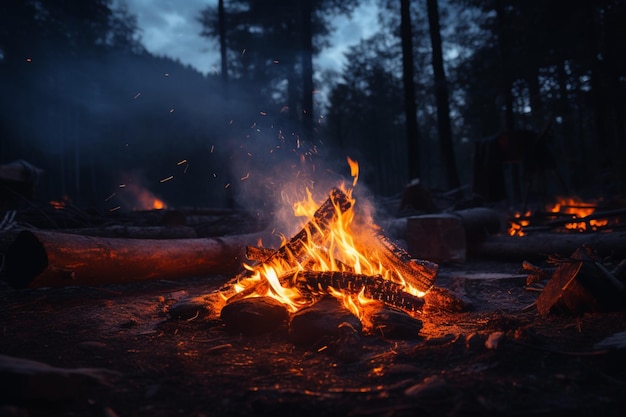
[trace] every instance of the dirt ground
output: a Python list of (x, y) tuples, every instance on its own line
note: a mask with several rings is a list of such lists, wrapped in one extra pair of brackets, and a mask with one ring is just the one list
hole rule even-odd
[(0, 416), (199, 416), (462, 416), (495, 415), (554, 416), (623, 416), (626, 409), (626, 350), (622, 343), (600, 343), (626, 329), (626, 312), (587, 314), (581, 317), (562, 315), (540, 316), (533, 304), (539, 293), (525, 290), (525, 276), (519, 274), (520, 264), (470, 260), (462, 265), (441, 265), (437, 285), (449, 289), (471, 302), (471, 308), (466, 312), (424, 311), (420, 316), (424, 326), (415, 340), (390, 340), (374, 335), (359, 335), (359, 352), (346, 359), (333, 346), (296, 346), (290, 342), (285, 327), (264, 335), (250, 336), (229, 333), (221, 322), (202, 319), (175, 320), (169, 317), (169, 308), (179, 300), (208, 293), (223, 284), (229, 277), (198, 278), (95, 287), (70, 287), (51, 289), (15, 290), (0, 282), (0, 355), (32, 360), (63, 369), (92, 368), (87, 379), (30, 378), (1, 371)]

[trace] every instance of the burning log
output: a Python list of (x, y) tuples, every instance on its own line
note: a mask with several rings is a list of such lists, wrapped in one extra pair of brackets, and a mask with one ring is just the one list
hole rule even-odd
[[(351, 203), (346, 194), (337, 187), (330, 190), (329, 196), (326, 200), (316, 211), (312, 219), (295, 235), (290, 240), (264, 259), (260, 264), (266, 264), (272, 262), (278, 261), (286, 263), (301, 263), (305, 261), (307, 255), (306, 250), (307, 245), (312, 243), (320, 246), (326, 238), (329, 227), (337, 218), (337, 211), (343, 213), (351, 207)], [(248, 274), (244, 273), (229, 282), (224, 290), (227, 294), (230, 289), (229, 301), (232, 301), (243, 298), (255, 292), (265, 293), (268, 288), (268, 283), (263, 281), (251, 286), (236, 294), (232, 294), (233, 285), (238, 282)], [(264, 253), (260, 250), (254, 253), (261, 255)]]
[(271, 256), (275, 250), (267, 248), (260, 246), (248, 246), (246, 249), (246, 258), (252, 261), (261, 262)]
[(296, 262), (302, 262), (306, 256), (306, 247), (308, 243), (312, 243), (321, 245), (326, 238), (329, 227), (337, 218), (337, 210), (343, 213), (351, 207), (351, 203), (345, 193), (338, 188), (335, 187), (331, 189), (330, 194), (326, 201), (318, 208), (313, 217), (303, 228), (286, 243), (264, 260), (263, 263), (267, 263), (277, 258), (284, 260), (288, 260), (292, 259)]
[(220, 238), (155, 240), (139, 239), (103, 238), (45, 231), (22, 231), (7, 250), (5, 258), (5, 279), (12, 286), (18, 288), (32, 288), (71, 285), (95, 285), (115, 283), (124, 283), (155, 279), (173, 279), (220, 274), (234, 274), (240, 270), (246, 245), (256, 238), (250, 235), (243, 235)]
[[(406, 282), (417, 290), (425, 293), (433, 286), (438, 270), (438, 265), (432, 262), (413, 258), (402, 248), (397, 245), (381, 233), (377, 232), (373, 241), (374, 247), (391, 271), (396, 270), (400, 273)], [(395, 274), (397, 280), (403, 280)]]
[(399, 308), (408, 312), (420, 311), (424, 303), (423, 299), (412, 295), (404, 291), (402, 286), (391, 281), (384, 279), (380, 276), (370, 276), (352, 273), (332, 271), (328, 272), (308, 271), (301, 271), (295, 276), (296, 285), (301, 291), (313, 293), (328, 292), (332, 289), (348, 294), (359, 294), (363, 289), (364, 295), (368, 298), (378, 300), (383, 302), (388, 305)]

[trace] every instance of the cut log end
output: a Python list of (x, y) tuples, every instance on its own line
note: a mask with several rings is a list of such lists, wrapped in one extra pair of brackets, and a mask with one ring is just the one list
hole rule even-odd
[(4, 273), (6, 282), (13, 287), (20, 289), (29, 287), (32, 282), (48, 267), (48, 257), (43, 243), (37, 238), (33, 232), (27, 231), (22, 231), (17, 236), (14, 242), (8, 247), (5, 257), (5, 266)]

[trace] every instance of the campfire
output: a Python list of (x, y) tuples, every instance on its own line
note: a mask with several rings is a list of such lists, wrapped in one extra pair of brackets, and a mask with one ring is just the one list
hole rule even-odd
[(356, 210), (357, 204), (352, 192), (358, 181), (358, 164), (348, 158), (353, 180), (350, 186), (343, 184), (331, 189), (327, 199), (321, 204), (315, 202), (311, 193), (307, 188), (307, 198), (293, 206), (295, 216), (307, 218), (306, 222), (299, 232), (289, 239), (283, 238), (279, 249), (273, 250), (260, 246), (248, 247), (247, 256), (253, 263), (244, 265), (245, 271), (234, 278), (223, 287), (219, 293), (223, 304), (227, 305), (251, 298), (268, 297), (279, 302), (292, 313), (312, 304), (327, 294), (333, 296), (358, 318), (362, 318), (365, 306), (375, 301), (413, 315), (420, 311), (424, 303), (422, 298), (432, 287), (436, 277), (438, 265), (428, 261), (414, 259), (402, 248), (386, 237), (367, 215)]
[(604, 207), (601, 200), (585, 201), (578, 197), (558, 197), (554, 203), (546, 205), (545, 210), (539, 210), (535, 212), (527, 211), (523, 214), (519, 212), (515, 213), (509, 221), (508, 235), (513, 236), (524, 236), (530, 232), (552, 230), (559, 232), (583, 232), (610, 231), (618, 227), (626, 212), (624, 209), (612, 209)]

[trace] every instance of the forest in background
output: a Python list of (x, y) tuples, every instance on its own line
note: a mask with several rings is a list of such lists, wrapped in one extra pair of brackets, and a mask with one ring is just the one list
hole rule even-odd
[(412, 178), (418, 177), (430, 188), (447, 191), (459, 188), (470, 198), (475, 143), (504, 130), (525, 129), (540, 131), (550, 125), (547, 135), (556, 164), (570, 192), (593, 197), (621, 195), (626, 187), (626, 127), (626, 44), (626, 5), (624, 1), (454, 0), (379, 0), (380, 32), (349, 49), (342, 72), (335, 73), (315, 68), (315, 58), (331, 40), (333, 16), (351, 13), (358, 0), (223, 0), (199, 14), (204, 36), (220, 44), (218, 72), (205, 75), (168, 58), (151, 56), (142, 46), (135, 18), (123, 9), (114, 9), (110, 0), (10, 0), (0, 4), (0, 164), (21, 158), (44, 170), (37, 193), (42, 200), (66, 198), (81, 204), (107, 208), (124, 205), (124, 195), (133, 183), (154, 193), (170, 204), (218, 207), (240, 205), (263, 209), (289, 178), (307, 178), (312, 184), (320, 173), (343, 174), (346, 154), (361, 162), (363, 183), (377, 196), (397, 196)]

